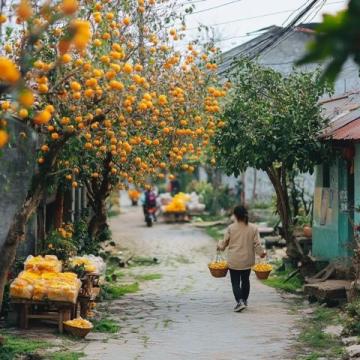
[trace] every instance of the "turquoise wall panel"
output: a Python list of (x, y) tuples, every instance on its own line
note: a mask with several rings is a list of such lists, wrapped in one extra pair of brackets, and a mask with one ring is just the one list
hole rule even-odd
[[(340, 241), (339, 230), (339, 162), (337, 158), (330, 167), (330, 188), (323, 188), (323, 166), (316, 166), (316, 172), (314, 206), (313, 237), (313, 245), (312, 252), (315, 257), (322, 260), (330, 260), (344, 255), (344, 250)], [(326, 205), (324, 207), (323, 201)]]
[(355, 152), (356, 152), (355, 158), (354, 161), (354, 174), (355, 180), (354, 178), (355, 185), (355, 189), (354, 202), (355, 206), (354, 221), (356, 224), (360, 224), (360, 172), (360, 144), (356, 144)]
[(341, 158), (339, 160), (339, 206), (340, 204), (339, 213), (339, 256), (345, 256), (350, 255), (350, 248), (352, 240), (352, 236), (350, 218), (352, 209), (348, 208), (349, 197), (350, 195), (348, 189), (348, 172), (347, 165), (346, 161)]

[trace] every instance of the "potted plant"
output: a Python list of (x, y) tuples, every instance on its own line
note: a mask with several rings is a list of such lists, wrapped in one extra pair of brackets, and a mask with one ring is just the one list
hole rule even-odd
[(311, 224), (312, 224), (311, 214), (309, 213), (307, 214), (305, 214), (297, 216), (296, 221), (297, 219), (297, 225), (303, 229), (303, 235), (306, 237), (311, 238), (312, 236), (312, 228)]

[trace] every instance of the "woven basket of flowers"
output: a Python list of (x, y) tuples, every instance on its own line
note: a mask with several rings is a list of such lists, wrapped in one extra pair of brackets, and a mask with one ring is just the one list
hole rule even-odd
[(81, 338), (85, 338), (93, 328), (93, 326), (90, 322), (86, 320), (81, 318), (77, 318), (77, 319), (70, 320), (63, 322), (64, 330), (72, 335), (72, 336)]
[(272, 270), (272, 266), (270, 264), (264, 263), (261, 263), (257, 264), (252, 268), (256, 275), (259, 280), (267, 280)]
[(208, 267), (212, 276), (216, 278), (226, 277), (228, 270), (228, 265), (227, 261), (223, 259), (222, 255), (218, 252), (214, 261), (210, 262), (208, 265)]

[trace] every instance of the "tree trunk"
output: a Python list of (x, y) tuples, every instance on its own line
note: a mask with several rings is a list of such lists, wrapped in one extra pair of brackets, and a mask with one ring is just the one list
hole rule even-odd
[(292, 172), (290, 176), (289, 174), (289, 180), (290, 190), (291, 200), (293, 212), (294, 224), (296, 224), (296, 220), (299, 214), (300, 210), (300, 203), (299, 198), (300, 194), (299, 191), (296, 186), (295, 179), (295, 174), (293, 173)]
[(286, 241), (287, 247), (287, 254), (291, 259), (296, 260), (300, 260), (303, 256), (302, 250), (296, 242), (296, 240), (293, 234), (293, 221), (287, 189), (286, 171), (282, 168), (268, 168), (267, 173), (274, 187), (276, 193), (277, 199), (277, 209), (282, 223), (283, 235)]
[(246, 204), (246, 198), (245, 194), (246, 186), (246, 178), (245, 173), (244, 171), (241, 175), (242, 190), (241, 191), (240, 196), (240, 200), (241, 204), (245, 206)]
[(257, 170), (258, 169), (254, 168), (253, 179), (252, 197), (252, 201), (255, 202), (257, 199)]
[(54, 223), (54, 227), (57, 228), (61, 227), (63, 223), (64, 203), (64, 194), (63, 190), (60, 185), (57, 190), (57, 192), (55, 202), (55, 210)]
[(107, 219), (106, 202), (106, 198), (101, 198), (103, 199), (97, 199), (95, 209), (93, 207), (94, 213), (90, 220), (88, 227), (88, 232), (91, 239), (97, 239), (101, 233), (102, 232), (106, 229), (108, 228)]
[(87, 192), (89, 203), (94, 213), (88, 225), (88, 232), (91, 239), (97, 239), (99, 234), (108, 227), (107, 221), (107, 217), (106, 200), (109, 196), (112, 190), (112, 186), (110, 176), (110, 164), (112, 160), (112, 154), (109, 152), (104, 160), (102, 177), (101, 181), (94, 179), (90, 182), (85, 182), (88, 191)]

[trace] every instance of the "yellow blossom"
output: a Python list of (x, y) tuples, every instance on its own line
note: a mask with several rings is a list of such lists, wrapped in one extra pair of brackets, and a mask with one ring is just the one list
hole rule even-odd
[(16, 66), (12, 61), (5, 57), (0, 57), (0, 80), (9, 83), (14, 83), (18, 81), (20, 77), (20, 73)]

